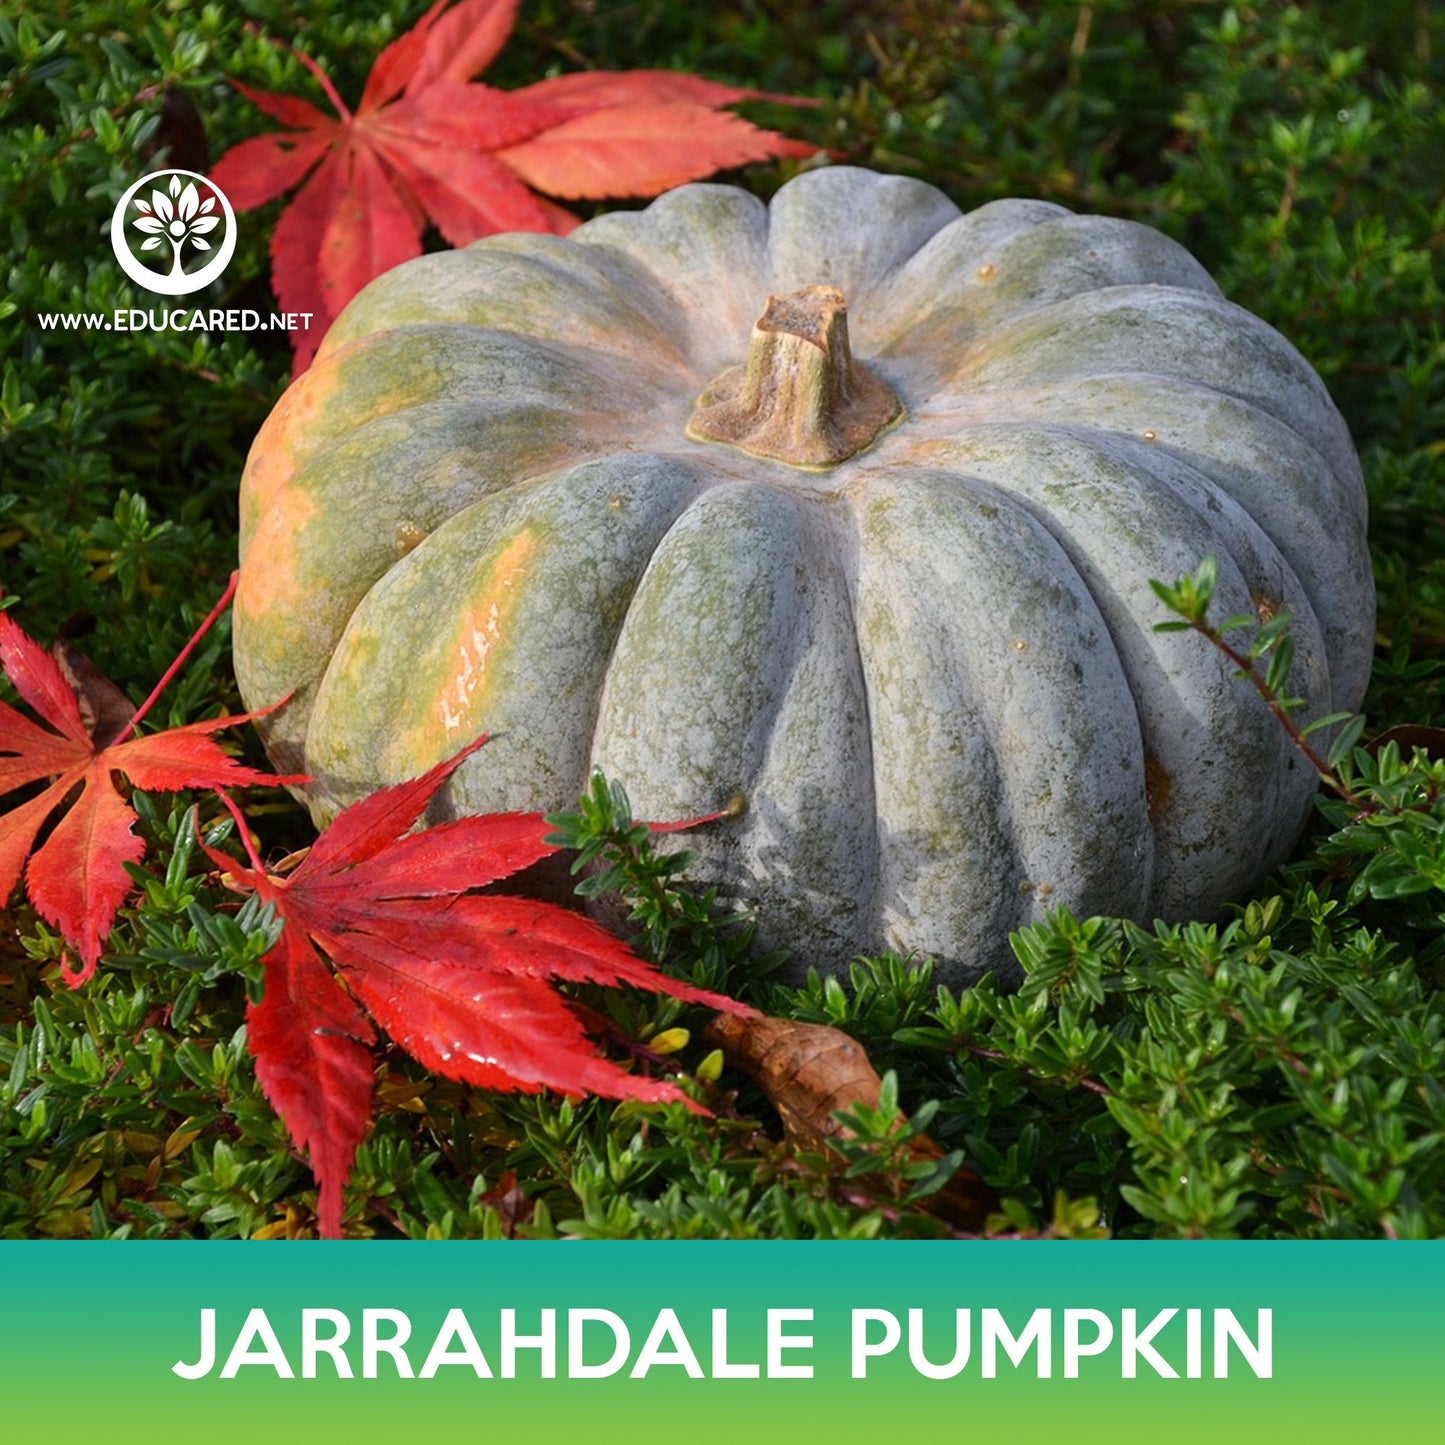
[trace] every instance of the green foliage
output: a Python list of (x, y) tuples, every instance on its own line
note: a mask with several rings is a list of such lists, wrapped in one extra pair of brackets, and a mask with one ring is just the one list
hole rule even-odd
[(633, 821), (625, 787), (594, 772), (576, 813), (549, 814), (547, 841), (575, 853), (570, 872), (581, 876), (574, 891), (585, 899), (619, 898), (629, 908), (623, 924), (634, 933), (637, 948), (658, 963), (686, 964), (689, 980), (704, 988), (725, 991), (739, 983), (743, 966), (754, 972), (766, 965), (748, 957), (754, 925), (742, 912), (719, 919), (715, 888), (696, 894), (679, 883), (694, 855), (688, 849), (660, 851), (653, 846), (653, 835), (647, 824)]
[(1429, 1237), (1445, 1230), (1445, 1038), (1436, 980), (1380, 933), (1361, 926), (1336, 886), (1295, 869), (1289, 893), (1251, 904), (1229, 925), (1156, 925), (1153, 932), (1112, 920), (1077, 921), (1063, 913), (1015, 938), (1027, 980), (1017, 996), (982, 987), (959, 999), (940, 995), (934, 1027), (915, 1031), (912, 1041), (939, 1051), (955, 1068), (961, 1097), (950, 1106), (962, 1135), (1002, 1186), (1013, 1181), (1021, 1160), (1007, 1157), (1003, 1140), (1026, 1140), (1036, 1186), (1097, 1194), (1115, 1235)]
[[(1186, 242), (1234, 299), (1284, 331), (1324, 377), (1356, 436), (1370, 489), (1381, 642), (1364, 728), (1340, 718), (1300, 732), (1337, 785), (1296, 859), (1229, 921), (1152, 928), (1060, 914), (1014, 939), (1027, 982), (1011, 996), (986, 983), (955, 997), (935, 991), (924, 959), (853, 960), (845, 977), (781, 989), (748, 954), (749, 926), (683, 887), (685, 838), (654, 839), (602, 779), (555, 828), (578, 852), (582, 891), (649, 954), (704, 986), (741, 991), (767, 1011), (848, 1029), (897, 1083), (838, 1148), (810, 1153), (783, 1141), (770, 1105), (699, 1039), (701, 1019), (671, 1001), (607, 990), (578, 996), (641, 1069), (681, 1069), (714, 1117), (554, 1098), (483, 1095), (426, 1076), (397, 1052), (379, 1056), (377, 1121), (357, 1160), (347, 1228), (387, 1236), (867, 1237), (941, 1231), (927, 1193), (961, 1157), (1003, 1197), (996, 1229), (1068, 1235), (1423, 1235), (1443, 1233), (1441, 981), (1445, 958), (1445, 762), (1360, 742), (1390, 723), (1445, 723), (1445, 563), (1436, 539), (1445, 513), (1445, 308), (1439, 259), (1445, 224), (1445, 9), (1402, 0), (1362, 7), (1176, 0), (1021, 3), (942, 0), (760, 0), (709, 8), (671, 0), (532, 0), (488, 80), (513, 87), (568, 68), (669, 66), (824, 101), (815, 112), (753, 111), (813, 137), (847, 160), (929, 179), (966, 206), (1017, 193), (1146, 221)], [(342, 13), (289, 0), (252, 0), (244, 7), (82, 0), (61, 10), (23, 3), (0, 17), (0, 209), (9, 245), (0, 305), (0, 582), (41, 639), (62, 630), (138, 701), (219, 594), (235, 559), (235, 487), (250, 440), (287, 380), (289, 353), (280, 335), (43, 330), (37, 316), (141, 305), (104, 239), (110, 209), (130, 182), (203, 134), (212, 159), (256, 126), (228, 79), (320, 100), (309, 73), (265, 37), (296, 39), (354, 96), (380, 47), (416, 20), (426, 1), (350, 0)], [(256, 1086), (244, 1045), (244, 1006), (274, 922), (224, 892), (195, 848), (188, 806), (137, 797), (149, 859), (94, 983), (74, 994), (57, 981), (57, 939), (18, 903), (0, 931), (0, 1233), (15, 1236), (289, 1236), (313, 1229), (314, 1185)], [(234, 708), (224, 625), (209, 637), (162, 705), (170, 724)], [(1288, 626), (1230, 618), (1216, 632), (1288, 720)], [(266, 243), (275, 207), (246, 218), (235, 260), (205, 305), (270, 308)], [(310, 836), (291, 804), (256, 796), (245, 810), (273, 847)], [(1207, 572), (1160, 596), (1210, 646)], [(924, 1126), (944, 1149), (942, 1169), (907, 1155), (908, 1132)], [(743, 179), (765, 195), (786, 172), (765, 167)]]
[[(1211, 554), (1202, 560), (1195, 573), (1170, 584), (1151, 579), (1150, 586), (1163, 603), (1182, 620), (1156, 623), (1154, 632), (1194, 630), (1235, 664), (1235, 676), (1252, 686), (1326, 785), (1355, 806), (1372, 812), (1374, 805), (1355, 795), (1337, 768), (1349, 758), (1366, 725), (1366, 717), (1342, 712), (1319, 716), (1301, 728), (1294, 716), (1306, 700), (1288, 695), (1287, 684), (1295, 653), (1290, 613), (1282, 610), (1264, 621), (1245, 615), (1232, 616), (1216, 624), (1207, 616), (1217, 580), (1217, 559)], [(1321, 756), (1308, 740), (1310, 734), (1335, 727), (1326, 755)], [(1243, 630), (1247, 635), (1247, 642), (1229, 641)]]
[[(243, 104), (224, 81), (233, 72), (279, 80), (284, 57), (224, 6), (162, 7), (121, 1), (72, 7), (63, 21), (47, 6), (0, 24), (0, 213), (5, 217), (7, 265), (0, 318), (0, 473), (16, 496), (0, 513), (0, 572), (7, 591), (22, 594), (28, 620), (43, 637), (80, 612), (97, 620), (88, 648), (106, 673), (144, 692), (220, 592), (235, 560), (235, 486), (250, 440), (287, 380), (287, 348), (280, 334), (44, 329), (41, 314), (98, 313), (160, 304), (122, 276), (106, 238), (111, 208), (134, 179), (167, 162), (175, 145), (200, 146), (200, 156), (176, 163), (199, 168), (249, 131)], [(246, 225), (225, 280), (195, 299), (199, 305), (269, 310), (265, 230)], [(391, 27), (355, 20), (330, 23), (328, 41), (342, 54), (373, 55)], [(304, 7), (267, 3), (247, 9), (279, 34), (306, 29)], [(178, 123), (168, 106), (188, 107), (194, 126)], [(234, 700), (226, 666), (218, 664), (222, 692)]]

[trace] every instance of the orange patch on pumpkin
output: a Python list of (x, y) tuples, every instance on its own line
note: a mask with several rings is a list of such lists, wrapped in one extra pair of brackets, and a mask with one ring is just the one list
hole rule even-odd
[(243, 546), (252, 546), (251, 531), (263, 523), (274, 500), (286, 487), (300, 465), (317, 446), (310, 435), (311, 425), (336, 392), (337, 367), (317, 364), (291, 384), (264, 423), (251, 448), (242, 477), (240, 495), (240, 521)]
[(240, 573), (234, 607), (253, 621), (268, 615), (279, 613), (290, 616), (296, 624), (304, 625), (307, 619), (302, 587), (298, 579), (297, 538), (304, 528), (317, 514), (319, 509), (310, 494), (293, 486), (280, 491), (248, 542)]
[(488, 689), (497, 648), (502, 645), (520, 595), (520, 584), (537, 543), (533, 532), (527, 528), (506, 544), (487, 567), (477, 590), (463, 612), (444, 654), (447, 661), (442, 686), (428, 710), (407, 732), (401, 741), (406, 770), (423, 770), (484, 731)]
[(1150, 823), (1154, 823), (1168, 803), (1172, 785), (1172, 780), (1168, 772), (1158, 760), (1150, 755), (1146, 755), (1144, 761), (1144, 774), (1147, 816)]
[(251, 529), (262, 522), (276, 497), (288, 486), (298, 470), (316, 454), (369, 421), (397, 409), (397, 396), (385, 388), (361, 406), (355, 395), (347, 397), (349, 361), (369, 349), (378, 338), (367, 336), (319, 359), (288, 388), (265, 421), (252, 446), (243, 473), (240, 494), (240, 524), (243, 547), (249, 545)]

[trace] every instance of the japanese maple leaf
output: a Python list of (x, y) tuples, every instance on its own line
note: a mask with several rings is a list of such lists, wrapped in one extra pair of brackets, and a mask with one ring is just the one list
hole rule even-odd
[(307, 1151), (319, 1188), (318, 1216), (322, 1235), (340, 1237), (344, 1185), (370, 1118), (375, 1024), (434, 1073), (485, 1088), (680, 1102), (701, 1113), (701, 1108), (669, 1082), (628, 1073), (596, 1051), (571, 1005), (550, 987), (552, 979), (632, 985), (729, 1012), (751, 1013), (733, 1000), (688, 986), (657, 971), (593, 921), (556, 906), (517, 897), (472, 892), (554, 853), (540, 814), (508, 813), (458, 819), (409, 835), (435, 791), (484, 738), (412, 781), (383, 789), (340, 813), (289, 877), (269, 876), (253, 853), (250, 869), (212, 851), (215, 864), (274, 907), (284, 923), (281, 936), (264, 958), (263, 997), (248, 1009), (248, 1038), (259, 1082), (296, 1143)]
[(772, 157), (810, 155), (816, 149), (717, 109), (761, 94), (684, 74), (650, 70), (561, 76), (511, 93), (468, 81), (495, 58), (512, 30), (519, 0), (467, 0), (443, 14), (449, 0), (438, 0), (413, 28), (382, 50), (353, 113), (315, 60), (297, 51), (337, 113), (332, 117), (300, 98), (259, 92), (238, 83), (236, 88), (287, 130), (244, 140), (221, 157), (210, 176), (240, 211), (262, 205), (307, 179), (280, 218), (271, 237), (274, 288), (284, 311), (313, 313), (310, 329), (291, 331), (299, 374), (344, 304), (372, 278), (419, 253), (428, 218), (454, 247), (500, 231), (568, 232), (578, 218), (542, 195), (572, 198), (646, 196), (722, 169)]
[[(252, 718), (256, 714), (230, 716), (138, 737), (130, 734), (160, 690), (112, 737), (92, 735), (82, 717), (81, 700), (56, 661), (0, 611), (0, 665), (39, 723), (0, 701), (0, 795), (46, 779), (44, 790), (0, 815), (0, 905), (4, 904), (22, 877), (32, 905), (81, 956), (78, 971), (62, 960), (62, 974), (76, 988), (93, 974), (115, 914), (134, 885), (124, 865), (140, 862), (145, 844), (132, 830), (137, 816), (115, 785), (119, 774), (134, 788), (148, 791), (305, 781), (279, 778), (239, 764), (224, 752), (210, 735)], [(39, 849), (33, 844), (46, 820), (63, 807), (64, 813)], [(177, 661), (177, 667), (230, 598), (231, 588)]]

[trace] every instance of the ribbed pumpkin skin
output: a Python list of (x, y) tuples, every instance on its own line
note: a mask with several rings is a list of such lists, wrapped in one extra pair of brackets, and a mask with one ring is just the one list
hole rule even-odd
[[(698, 875), (757, 908), (761, 940), (834, 972), (855, 952), (915, 948), (938, 956), (945, 982), (1011, 969), (1006, 934), (1057, 906), (1137, 917), (1209, 915), (1289, 851), (1316, 784), (1265, 707), (1197, 635), (1151, 630), (1166, 615), (1147, 585), (1219, 556), (1217, 616), (1289, 608), (1298, 652), (1291, 682), (1310, 716), (1357, 706), (1366, 684), (1375, 617), (1360, 472), (1346, 429), (1312, 369), (1274, 330), (1228, 302), (1189, 254), (1152, 229), (1030, 201), (999, 201), (966, 215), (926, 184), (837, 167), (802, 175), (766, 206), (728, 186), (688, 185), (640, 212), (602, 216), (567, 238), (506, 235), (397, 267), (355, 299), (257, 437), (242, 486), (242, 572), (235, 617), (235, 666), (248, 707), (296, 697), (267, 727), (276, 765), (315, 775), (307, 799), (318, 823), (378, 785), (419, 773), (484, 730), (495, 740), (460, 768), (437, 814), (571, 805), (594, 764), (627, 784), (638, 817), (680, 819), (745, 799), (744, 815), (697, 833)], [(854, 354), (895, 390), (907, 414), (870, 447), (830, 470), (808, 471), (683, 437), (697, 395), (743, 353), (768, 296), (817, 283), (845, 292)]]

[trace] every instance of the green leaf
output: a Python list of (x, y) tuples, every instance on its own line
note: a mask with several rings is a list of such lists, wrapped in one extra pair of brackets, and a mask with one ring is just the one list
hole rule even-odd
[(1364, 730), (1366, 720), (1361, 714), (1349, 718), (1337, 736), (1332, 742), (1326, 759), (1331, 767), (1337, 766), (1352, 753)]

